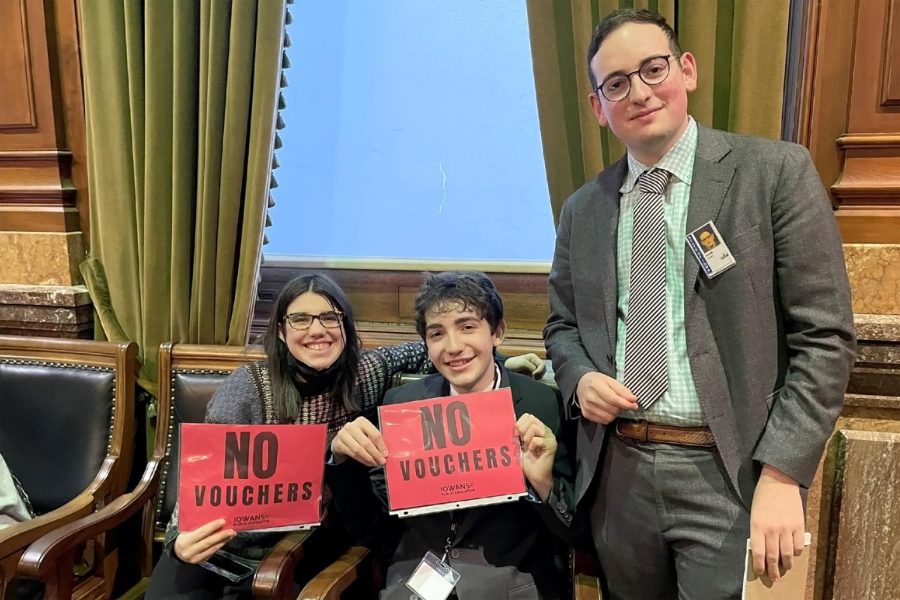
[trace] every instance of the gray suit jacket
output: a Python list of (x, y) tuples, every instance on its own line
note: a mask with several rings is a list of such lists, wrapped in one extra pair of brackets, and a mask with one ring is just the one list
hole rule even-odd
[[(849, 290), (841, 243), (828, 198), (806, 149), (798, 145), (736, 135), (699, 127), (686, 231), (692, 231), (712, 219), (735, 257), (737, 265), (710, 281), (700, 270), (693, 253), (685, 252), (685, 324), (689, 361), (699, 400), (732, 483), (749, 508), (761, 464), (770, 464), (808, 488), (840, 410), (856, 349)], [(596, 370), (614, 378), (617, 311), (616, 235), (621, 184), (628, 169), (624, 157), (574, 193), (567, 201), (561, 214), (549, 287), (551, 313), (543, 334), (563, 398), (571, 402), (581, 375)], [(578, 429), (576, 497), (580, 501), (595, 475), (606, 428), (582, 418)]]

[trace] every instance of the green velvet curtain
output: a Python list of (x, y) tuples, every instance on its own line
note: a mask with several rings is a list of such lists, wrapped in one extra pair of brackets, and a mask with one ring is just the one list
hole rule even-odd
[(692, 52), (697, 59), (699, 75), (698, 90), (690, 96), (690, 113), (701, 123), (715, 128), (778, 139), (780, 135), (790, 0), (767, 0), (763, 2), (732, 0), (527, 0), (527, 5), (540, 125), (552, 208), (555, 220), (566, 198), (592, 176), (624, 154), (624, 148), (608, 130), (600, 128), (588, 105), (590, 89), (586, 63), (587, 48), (593, 28), (607, 13), (619, 8), (647, 8), (660, 13), (674, 26), (683, 50)]
[(285, 0), (87, 0), (79, 2), (86, 113), (92, 256), (81, 267), (101, 324), (97, 337), (135, 340), (140, 344), (141, 384), (156, 395), (158, 345), (166, 340), (216, 344), (245, 344), (249, 332), (270, 187), (284, 40)]

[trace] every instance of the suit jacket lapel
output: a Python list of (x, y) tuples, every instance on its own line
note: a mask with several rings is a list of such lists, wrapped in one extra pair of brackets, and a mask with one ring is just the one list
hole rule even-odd
[[(717, 132), (698, 125), (697, 149), (694, 162), (686, 228), (685, 235), (709, 221), (715, 221), (721, 209), (736, 169), (731, 165), (720, 162), (730, 151), (730, 147), (724, 137)], [(685, 315), (688, 319), (696, 299), (693, 289), (699, 273), (699, 264), (692, 252), (686, 251), (684, 257), (684, 273)]]
[(441, 374), (435, 374), (426, 377), (423, 381), (425, 392), (423, 399), (427, 399), (443, 397), (450, 395), (450, 389), (449, 382)]
[(615, 348), (618, 297), (617, 276), (617, 233), (619, 214), (620, 195), (619, 191), (627, 172), (627, 161), (625, 156), (600, 174), (598, 182), (602, 192), (597, 206), (593, 213), (595, 226), (591, 229), (596, 232), (596, 253), (589, 257), (588, 265), (596, 259), (600, 271), (588, 281), (596, 281), (602, 299), (603, 317), (606, 325), (610, 348)]

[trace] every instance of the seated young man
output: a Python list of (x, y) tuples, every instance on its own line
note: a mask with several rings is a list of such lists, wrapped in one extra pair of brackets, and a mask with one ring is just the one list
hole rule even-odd
[[(562, 428), (561, 405), (557, 391), (522, 375), (510, 373), (495, 360), (495, 349), (502, 343), (505, 327), (502, 301), (491, 280), (481, 273), (450, 272), (427, 276), (419, 291), (415, 304), (417, 329), (427, 345), (428, 354), (439, 373), (388, 391), (384, 405), (511, 387), (516, 418), (516, 431), (522, 446), (522, 463), (530, 493), (516, 502), (411, 517), (392, 521), (399, 530), (399, 542), (390, 557), (382, 599), (411, 598), (406, 582), (428, 551), (441, 558), (462, 576), (452, 593), (460, 600), (513, 597), (518, 598), (561, 598), (569, 595), (566, 550), (573, 518), (572, 469), (568, 452), (557, 440)], [(344, 431), (348, 445), (371, 448), (371, 463), (382, 465), (389, 450), (374, 427), (365, 431)], [(387, 499), (383, 467), (372, 469), (373, 486), (386, 505)]]

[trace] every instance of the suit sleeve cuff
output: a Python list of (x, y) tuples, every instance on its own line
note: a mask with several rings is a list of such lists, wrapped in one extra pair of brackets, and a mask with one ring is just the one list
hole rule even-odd
[(565, 415), (568, 420), (575, 420), (580, 419), (582, 415), (579, 400), (578, 402), (577, 394), (573, 393), (570, 399), (565, 404)]
[(329, 447), (326, 452), (326, 457), (325, 466), (338, 466), (346, 462), (348, 457), (344, 455), (336, 455)]

